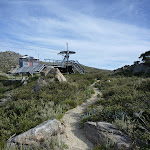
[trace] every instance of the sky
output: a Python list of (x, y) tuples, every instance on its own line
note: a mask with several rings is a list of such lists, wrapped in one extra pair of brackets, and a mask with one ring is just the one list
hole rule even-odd
[(70, 56), (70, 59), (77, 60), (84, 65), (104, 69), (114, 70), (125, 65), (131, 65), (135, 61), (137, 61), (141, 53), (150, 50), (150, 0), (0, 0), (0, 51), (14, 51), (23, 55), (27, 54), (31, 56), (38, 57), (43, 61), (45, 59), (56, 59), (61, 60), (62, 56), (58, 55), (59, 52), (66, 50), (66, 42), (68, 42), (69, 50), (77, 53)]

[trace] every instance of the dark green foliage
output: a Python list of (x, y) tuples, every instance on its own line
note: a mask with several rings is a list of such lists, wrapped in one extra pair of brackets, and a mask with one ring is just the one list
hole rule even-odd
[(149, 58), (150, 54), (150, 49), (149, 51), (145, 51), (147, 52), (141, 54), (139, 58), (141, 58), (144, 63), (149, 65), (150, 63), (150, 56)]
[(6, 76), (0, 75), (0, 81), (3, 80), (8, 80), (8, 78)]
[(15, 88), (19, 87), (21, 84), (21, 82), (19, 81), (12, 81), (7, 79), (9, 78), (1, 76), (0, 77), (2, 80), (0, 80), (0, 99), (7, 97), (6, 91), (7, 92), (8, 92)]

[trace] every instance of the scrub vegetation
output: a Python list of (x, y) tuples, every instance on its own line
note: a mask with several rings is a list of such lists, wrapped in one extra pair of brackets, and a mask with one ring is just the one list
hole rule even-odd
[[(95, 73), (89, 73), (82, 75), (78, 74), (66, 75), (65, 76), (68, 82), (57, 82), (55, 81), (41, 88), (39, 92), (35, 92), (34, 90), (38, 77), (34, 77), (29, 79), (28, 83), (26, 85), (22, 85), (17, 83), (10, 85), (5, 84), (1, 81), (0, 85), (3, 90), (2, 94), (11, 90), (11, 100), (6, 101), (4, 105), (0, 107), (0, 147), (1, 149), (5, 147), (7, 141), (11, 135), (15, 134), (17, 135), (24, 132), (49, 119), (61, 119), (64, 113), (69, 110), (84, 102), (93, 94), (93, 90), (90, 86), (95, 80), (98, 76), (102, 76), (101, 69), (98, 73), (97, 69)], [(7, 81), (7, 79), (4, 80)]]
[(87, 121), (104, 121), (109, 122), (116, 125), (117, 127), (131, 138), (133, 143), (133, 149), (141, 149), (145, 150), (150, 148), (150, 108), (149, 110), (150, 102), (150, 78), (137, 77), (133, 76), (132, 77), (118, 76), (105, 76), (105, 77), (101, 79), (98, 83), (95, 84), (95, 87), (99, 88), (102, 93), (102, 97), (94, 104), (88, 107), (85, 111), (82, 119), (83, 123)]
[[(99, 80), (95, 85), (102, 93), (102, 97), (101, 95), (96, 95), (99, 99), (96, 103), (88, 107), (84, 112), (82, 118), (82, 122), (91, 121), (104, 121), (109, 122), (116, 125), (120, 130), (126, 134), (132, 139), (133, 149), (142, 150), (150, 149), (150, 81), (150, 77), (132, 76), (132, 74), (120, 75), (115, 75), (109, 71), (101, 70), (94, 68), (90, 68), (84, 66), (87, 72), (83, 75), (77, 74), (65, 75), (67, 82), (62, 82), (60, 83), (56, 81), (42, 87), (39, 92), (35, 92), (34, 90), (38, 76), (29, 79), (27, 84), (23, 85), (18, 81), (14, 82), (10, 81), (7, 77), (0, 75), (0, 99), (5, 98), (7, 93), (11, 94), (11, 100), (6, 101), (0, 108), (0, 149), (5, 149), (6, 142), (13, 133), (17, 135), (24, 132), (49, 119), (56, 119), (60, 120), (66, 111), (75, 107), (86, 101), (92, 95), (94, 91), (90, 86), (94, 81)], [(94, 149), (113, 149), (113, 145), (109, 142), (106, 146), (98, 146)], [(51, 143), (50, 146), (58, 147), (57, 140), (54, 139), (53, 141), (46, 141), (47, 144)], [(141, 55), (148, 64), (149, 61), (149, 56), (147, 59), (147, 53)], [(58, 148), (63, 149), (66, 145), (62, 145)], [(7, 67), (11, 68), (9, 65)]]

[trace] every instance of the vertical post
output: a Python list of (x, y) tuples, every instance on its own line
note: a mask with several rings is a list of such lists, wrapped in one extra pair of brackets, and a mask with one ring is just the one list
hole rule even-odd
[(39, 58), (39, 53), (38, 56), (38, 65), (40, 63)]
[(68, 73), (68, 65), (69, 53), (68, 46), (68, 42), (66, 43), (67, 45), (67, 75)]

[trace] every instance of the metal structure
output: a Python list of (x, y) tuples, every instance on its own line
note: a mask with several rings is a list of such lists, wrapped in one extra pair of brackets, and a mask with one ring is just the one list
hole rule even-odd
[(39, 59), (37, 58), (32, 57), (27, 55), (24, 56), (19, 58), (19, 63), (20, 67), (16, 69), (15, 73), (13, 74), (20, 74), (22, 77), (22, 74), (27, 73), (32, 75), (33, 77), (33, 73), (40, 73), (46, 66), (44, 64), (40, 64), (39, 61)]
[(85, 70), (82, 66), (78, 61), (70, 60), (69, 59), (69, 58), (71, 54), (75, 54), (77, 52), (71, 51), (69, 51), (68, 48), (68, 42), (67, 44), (67, 51), (62, 51), (59, 53), (58, 54), (63, 56), (63, 60), (56, 60), (48, 59), (44, 59), (47, 65), (52, 66), (59, 69), (61, 72), (66, 73), (75, 73), (76, 71), (80, 73), (80, 74), (84, 74), (85, 72)]
[(23, 75), (21, 74), (27, 73), (31, 74), (33, 77), (33, 73), (40, 73), (46, 66), (43, 64), (39, 64), (39, 65), (27, 67), (22, 67), (18, 68), (16, 72), (14, 73), (18, 74)]
[(19, 58), (19, 63), (20, 67), (18, 68), (16, 68), (12, 71), (10, 71), (14, 73), (12, 74), (20, 74), (21, 76), (25, 73), (31, 74), (33, 76), (34, 73), (39, 73), (45, 68), (48, 66), (54, 66), (52, 67), (57, 68), (63, 73), (70, 73), (80, 72), (78, 73), (83, 74), (85, 73), (85, 69), (82, 66), (78, 61), (70, 60), (69, 59), (70, 55), (76, 53), (73, 51), (69, 51), (68, 48), (68, 42), (67, 45), (67, 49), (66, 51), (62, 51), (59, 53), (58, 54), (63, 56), (63, 60), (57, 60), (47, 59), (43, 59), (45, 60), (45, 64), (40, 64), (39, 62), (39, 58), (35, 58), (27, 55), (24, 56)]

